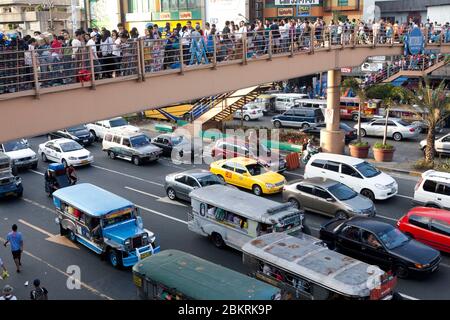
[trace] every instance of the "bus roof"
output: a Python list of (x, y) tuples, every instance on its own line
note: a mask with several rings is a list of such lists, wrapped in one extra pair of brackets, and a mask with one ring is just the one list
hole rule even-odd
[(53, 193), (54, 197), (63, 201), (73, 206), (91, 216), (100, 217), (118, 210), (135, 206), (131, 202), (123, 198), (103, 189), (91, 184), (85, 183), (63, 188), (58, 190)]
[(305, 234), (300, 233), (294, 237), (286, 233), (271, 233), (254, 239), (247, 243), (242, 248), (243, 252), (289, 272), (293, 273), (343, 295), (355, 297), (366, 297), (370, 295), (370, 291), (367, 286), (367, 282), (373, 271), (377, 268), (381, 275), (385, 273), (378, 268), (331, 250), (321, 245), (321, 240)]
[(253, 220), (268, 223), (274, 223), (278, 222), (278, 219), (288, 215), (297, 213), (299, 210), (294, 208), (290, 203), (281, 204), (277, 202), (260, 197), (228, 186), (220, 185), (213, 185), (194, 190), (189, 194), (191, 198), (211, 205)]
[(275, 287), (235, 271), (213, 263), (187, 253), (176, 250), (165, 250), (161, 252), (144, 259), (138, 263), (133, 268), (133, 272), (142, 275), (151, 280), (160, 283), (169, 288), (173, 288), (191, 298), (198, 300), (269, 300), (280, 291)]

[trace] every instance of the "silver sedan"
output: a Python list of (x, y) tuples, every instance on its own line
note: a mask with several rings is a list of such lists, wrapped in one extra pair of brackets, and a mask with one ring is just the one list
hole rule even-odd
[[(396, 141), (400, 141), (407, 138), (412, 139), (416, 138), (419, 136), (421, 129), (407, 122), (402, 119), (394, 118), (388, 118), (388, 124), (387, 137), (392, 138)], [(385, 119), (380, 118), (366, 123), (361, 123), (361, 136), (372, 136), (383, 137), (385, 128)], [(358, 129), (358, 125), (355, 125), (355, 129)]]

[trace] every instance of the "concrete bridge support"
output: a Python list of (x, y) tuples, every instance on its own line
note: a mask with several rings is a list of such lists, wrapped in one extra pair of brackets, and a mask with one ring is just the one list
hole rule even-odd
[(327, 106), (325, 118), (326, 122), (326, 129), (321, 130), (321, 145), (323, 152), (339, 154), (343, 154), (345, 149), (345, 134), (340, 128), (340, 87), (342, 78), (340, 70), (328, 70), (327, 99)]

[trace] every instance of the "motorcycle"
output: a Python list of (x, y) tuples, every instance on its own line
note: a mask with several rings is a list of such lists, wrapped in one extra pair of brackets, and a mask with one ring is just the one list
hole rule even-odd
[(321, 147), (311, 144), (313, 143), (308, 143), (306, 147), (306, 150), (304, 151), (301, 159), (303, 164), (306, 165), (309, 161), (312, 156), (320, 152), (321, 152)]

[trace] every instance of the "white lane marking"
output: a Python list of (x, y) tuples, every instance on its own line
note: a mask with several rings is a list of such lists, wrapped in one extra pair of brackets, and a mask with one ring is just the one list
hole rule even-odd
[(299, 177), (303, 179), (304, 177), (303, 175), (295, 173), (289, 172), (283, 172), (283, 174), (291, 175)]
[(414, 297), (401, 293), (399, 293), (401, 296), (410, 300), (421, 300), (419, 299)]
[(168, 204), (175, 205), (183, 207), (188, 207), (188, 206), (184, 204), (177, 201), (173, 201), (171, 200), (166, 196), (167, 197), (162, 197), (149, 193), (136, 189), (127, 186), (124, 188), (141, 194), (155, 198), (159, 202)]
[(188, 222), (180, 219), (176, 218), (170, 216), (154, 210), (150, 209), (137, 205), (135, 206), (139, 208), (142, 210), (147, 211), (151, 213), (153, 213), (166, 218), (177, 222), (182, 223), (186, 225), (188, 224)]
[(376, 217), (378, 217), (393, 221), (395, 221), (395, 222), (399, 220), (397, 219), (392, 218), (385, 216), (376, 214)]
[(144, 182), (155, 185), (163, 187), (164, 185), (160, 183), (158, 183), (148, 180), (131, 175), (120, 172), (102, 167), (95, 165), (90, 165), (93, 167), (102, 170), (120, 175), (127, 177)]
[(447, 267), (445, 268), (450, 268), (450, 265), (443, 263), (438, 264), (441, 266)]
[[(73, 276), (69, 274), (54, 266), (43, 259), (36, 256), (29, 252), (25, 250), (23, 253), (40, 262), (46, 265), (50, 268), (67, 277), (72, 279), (76, 282), (78, 282), (78, 283), (89, 291), (99, 296), (108, 300), (114, 300), (114, 299), (103, 293), (83, 282), (77, 279), (71, 278)], [(6, 240), (0, 237), (0, 241), (1, 241), (5, 242)]]
[(29, 169), (31, 170), (28, 170), (34, 173), (39, 175), (44, 176), (44, 173), (42, 173), (38, 171), (33, 170)]
[(52, 209), (43, 205), (32, 200), (26, 198), (22, 198), (22, 200), (29, 203), (33, 205), (41, 208), (42, 209), (49, 211), (53, 213), (55, 213), (55, 210)]
[(413, 197), (402, 195), (398, 194), (395, 196), (399, 197), (411, 200), (413, 200)]
[(18, 220), (18, 221), (23, 224), (43, 234), (49, 236), (47, 237), (52, 237), (56, 235), (54, 235), (49, 232), (31, 224), (32, 223), (28, 223), (28, 222), (21, 219)]

